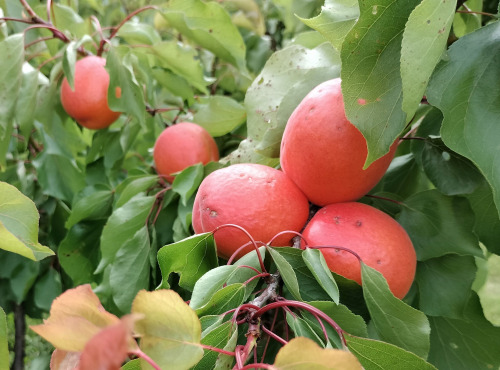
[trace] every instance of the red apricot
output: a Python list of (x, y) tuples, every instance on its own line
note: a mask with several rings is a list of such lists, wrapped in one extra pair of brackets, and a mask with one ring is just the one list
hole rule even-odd
[[(319, 210), (309, 222), (302, 234), (310, 246), (337, 246), (350, 249), (359, 255), (364, 263), (380, 272), (386, 279), (390, 289), (396, 297), (403, 298), (409, 290), (414, 279), (416, 268), (416, 253), (408, 234), (398, 222), (385, 213), (375, 208), (361, 203), (347, 202), (328, 205)], [(357, 258), (349, 252), (334, 248), (320, 248), (323, 254), (330, 270), (336, 273), (361, 284), (361, 277), (360, 264)]]
[[(307, 220), (309, 212), (309, 204), (305, 196), (282, 171), (264, 165), (247, 163), (234, 165), (214, 171), (203, 180), (196, 195), (193, 210), (193, 228), (196, 233), (209, 232), (224, 224), (235, 224), (247, 230), (255, 240), (267, 243), (278, 233), (287, 230), (300, 232)], [(240, 229), (225, 227), (216, 231), (214, 235), (219, 256), (227, 259), (241, 246), (250, 240)], [(278, 246), (285, 246), (290, 245), (294, 234), (285, 234), (278, 237), (272, 244)], [(252, 250), (254, 248), (250, 245), (237, 254), (238, 258)]]
[(310, 92), (306, 96), (296, 108), (289, 119), (282, 138), (280, 159), (283, 170), (297, 185), (305, 194), (312, 203), (322, 206), (333, 203), (357, 200), (363, 196), (377, 184), (386, 171), (393, 157), (397, 145), (393, 143), (390, 152), (371, 164), (367, 169), (363, 169), (367, 156), (367, 147), (366, 140), (358, 129), (346, 118), (341, 87), (341, 79), (337, 78), (320, 84)]
[(186, 122), (181, 122), (174, 125), (167, 127), (158, 137), (155, 144), (153, 154), (154, 160), (158, 174), (162, 175), (167, 181), (173, 182), (175, 173), (179, 172), (188, 167), (198, 163), (206, 164), (211, 161), (219, 161), (219, 155), (218, 148), (215, 141), (206, 129), (194, 123)]
[[(113, 111), (109, 108), (107, 96), (108, 92), (110, 78), (108, 72), (104, 67), (107, 61), (104, 58), (96, 56), (88, 56), (75, 62), (74, 79), (74, 90), (72, 90), (66, 78), (63, 79), (60, 92), (62, 105), (66, 112), (78, 123), (82, 126), (91, 129), (101, 129), (109, 126), (118, 119), (121, 113)], [(117, 88), (115, 92), (117, 97), (121, 97), (121, 89)]]

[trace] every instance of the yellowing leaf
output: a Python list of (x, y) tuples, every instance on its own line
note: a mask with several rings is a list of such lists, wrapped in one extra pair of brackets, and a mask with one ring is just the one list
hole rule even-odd
[[(137, 322), (135, 326), (136, 333), (141, 335), (140, 346), (141, 350), (149, 356), (163, 369), (187, 369), (198, 363), (203, 356), (203, 350), (200, 345), (201, 337), (201, 324), (196, 314), (182, 299), (177, 293), (171, 290), (159, 290), (154, 292), (140, 291), (137, 295), (132, 305), (132, 314), (143, 314), (145, 318)], [(145, 368), (151, 368), (144, 361), (140, 364)]]
[(58, 349), (71, 352), (81, 352), (84, 348), (88, 341), (104, 328), (110, 326), (121, 321), (115, 316), (106, 311), (89, 285), (87, 284), (68, 290), (55, 299), (52, 305), (49, 318), (43, 324), (29, 327), (34, 331), (52, 344)]
[(73, 370), (78, 368), (78, 364), (80, 357), (80, 353), (76, 352), (69, 352), (57, 349), (52, 353), (50, 364), (50, 370)]
[(333, 349), (323, 349), (312, 340), (304, 337), (297, 337), (293, 339), (278, 352), (274, 365), (277, 370), (285, 369), (290, 370), (313, 369), (317, 370), (326, 369), (353, 370), (361, 370), (362, 366), (357, 359), (352, 353), (343, 350)]
[(91, 339), (86, 345), (80, 359), (79, 370), (92, 370), (96, 369), (119, 370), (123, 362), (127, 359), (130, 340), (132, 339), (131, 332), (123, 321), (111, 326), (102, 330)]
[(51, 249), (38, 243), (38, 231), (39, 215), (34, 203), (13, 186), (4, 182), (0, 182), (0, 248), (23, 256), (36, 261), (54, 254)]

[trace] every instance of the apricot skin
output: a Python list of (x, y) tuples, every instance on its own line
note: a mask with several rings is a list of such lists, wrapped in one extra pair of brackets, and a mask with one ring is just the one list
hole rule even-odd
[[(277, 233), (288, 230), (299, 232), (304, 226), (307, 220), (309, 212), (309, 204), (305, 196), (283, 172), (267, 166), (256, 164), (245, 163), (232, 165), (213, 172), (203, 180), (196, 195), (193, 210), (193, 228), (196, 233), (211, 232), (219, 226), (226, 224), (235, 224), (247, 230), (255, 240), (265, 243), (269, 242)], [(248, 242), (249, 238), (240, 230), (230, 227), (226, 227), (216, 231), (214, 235), (219, 256), (227, 259), (241, 246)], [(291, 239), (296, 235), (288, 233), (280, 236), (271, 245), (276, 246), (286, 246), (291, 245)], [(243, 251), (237, 254), (237, 259), (252, 250), (253, 246), (247, 246)]]
[(158, 174), (164, 177), (167, 181), (172, 182), (175, 178), (174, 173), (179, 172), (188, 167), (198, 163), (206, 164), (211, 161), (219, 161), (219, 154), (217, 144), (210, 134), (202, 127), (194, 123), (186, 122), (181, 122), (174, 125), (167, 127), (159, 136), (156, 141), (153, 152), (153, 156)]
[[(416, 253), (408, 234), (398, 222), (380, 210), (362, 203), (352, 202), (330, 204), (320, 209), (310, 221), (302, 233), (309, 246), (338, 246), (350, 249), (358, 254), (364, 263), (380, 272), (386, 279), (390, 289), (395, 296), (401, 299), (406, 295), (410, 288), (414, 279), (416, 268)], [(362, 284), (360, 264), (357, 258), (348, 252), (333, 248), (320, 248), (331, 271)], [(302, 247), (306, 247), (303, 242)]]
[(394, 156), (397, 144), (393, 144), (389, 153), (375, 161), (364, 171), (363, 167), (367, 157), (367, 148), (366, 141), (361, 132), (345, 117), (344, 104), (341, 89), (341, 80), (337, 78), (320, 84), (307, 95), (296, 108), (289, 119), (282, 138), (280, 159), (283, 171), (290, 177), (305, 194), (312, 203), (321, 206), (333, 203), (355, 201), (368, 193), (378, 182), (382, 178)]
[[(106, 128), (118, 119), (121, 113), (113, 111), (109, 108), (107, 97), (110, 77), (107, 71), (104, 67), (107, 61), (104, 58), (96, 56), (88, 56), (75, 62), (74, 83), (74, 90), (72, 90), (66, 78), (63, 79), (60, 92), (62, 105), (66, 112), (78, 123), (82, 126), (94, 130)], [(121, 91), (118, 87), (115, 93), (117, 97), (121, 97)]]

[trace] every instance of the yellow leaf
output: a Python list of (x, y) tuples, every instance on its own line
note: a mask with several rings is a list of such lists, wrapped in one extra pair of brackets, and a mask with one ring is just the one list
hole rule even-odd
[(68, 290), (55, 299), (52, 305), (49, 318), (45, 320), (43, 324), (29, 327), (34, 331), (48, 341), (53, 344), (55, 348), (70, 352), (81, 352), (88, 341), (102, 329), (117, 323), (120, 321), (116, 316), (106, 311), (89, 285), (87, 284)]
[(327, 369), (350, 370), (362, 370), (362, 366), (354, 355), (347, 351), (336, 349), (326, 349), (322, 348), (313, 341), (304, 337), (298, 337), (293, 339), (278, 352), (274, 365), (277, 370), (306, 370), (313, 369), (318, 370)]
[[(149, 356), (163, 369), (189, 369), (203, 357), (203, 350), (200, 345), (201, 337), (201, 324), (194, 310), (189, 307), (176, 292), (169, 290), (158, 290), (153, 292), (139, 291), (132, 305), (132, 314), (143, 314), (144, 318), (136, 322), (135, 329), (136, 333), (141, 335), (140, 344), (140, 349)], [(142, 361), (140, 365), (147, 369), (152, 368)]]

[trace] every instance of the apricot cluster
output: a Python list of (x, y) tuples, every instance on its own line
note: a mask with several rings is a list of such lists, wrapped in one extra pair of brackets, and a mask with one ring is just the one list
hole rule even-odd
[[(416, 254), (410, 239), (404, 229), (391, 217), (379, 210), (356, 201), (368, 193), (383, 176), (394, 156), (397, 144), (393, 144), (388, 153), (364, 169), (367, 152), (366, 140), (358, 129), (346, 118), (340, 80), (336, 78), (320, 84), (309, 93), (296, 108), (289, 119), (282, 138), (280, 158), (282, 171), (267, 166), (255, 164), (237, 164), (213, 172), (203, 180), (195, 199), (193, 210), (193, 227), (196, 233), (216, 231), (214, 235), (219, 255), (224, 258), (238, 257), (252, 250), (247, 236), (239, 230), (227, 228), (218, 230), (221, 225), (234, 224), (246, 229), (256, 240), (264, 245), (273, 240), (273, 246), (288, 246), (295, 235), (302, 231), (302, 247), (320, 247), (328, 266), (332, 271), (361, 284), (360, 264), (354, 254), (358, 255), (363, 262), (382, 273), (394, 295), (402, 299), (411, 288), (416, 268)], [(323, 207), (308, 221), (310, 203)], [(273, 239), (274, 234), (280, 237)]]

